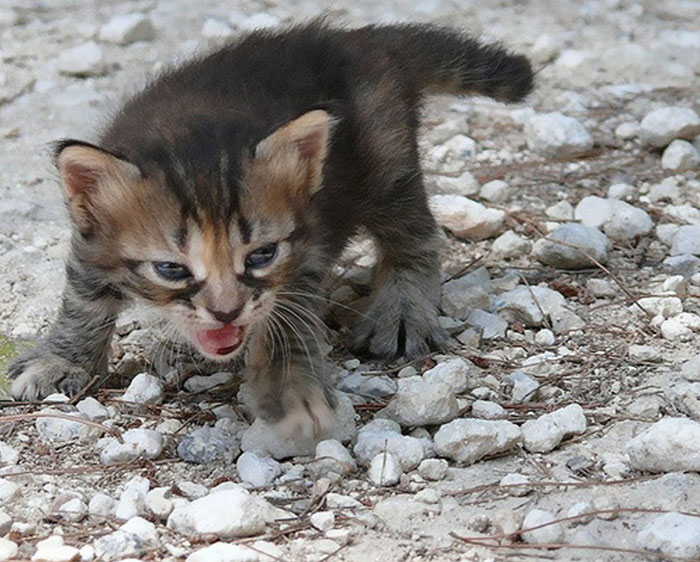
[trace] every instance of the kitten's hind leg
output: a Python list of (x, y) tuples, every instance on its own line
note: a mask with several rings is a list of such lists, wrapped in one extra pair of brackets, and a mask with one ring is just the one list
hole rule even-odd
[(98, 279), (69, 264), (67, 268), (67, 280), (58, 317), (50, 329), (49, 335), (34, 348), (9, 365), (8, 375), (11, 380), (11, 395), (18, 400), (36, 400), (57, 392), (72, 396), (78, 393), (90, 380), (93, 375), (106, 373), (108, 351), (117, 313), (121, 304), (121, 297)]
[(439, 252), (441, 244), (437, 225), (428, 208), (420, 174), (416, 173), (405, 181), (399, 182), (391, 192), (392, 200), (384, 202), (382, 216), (374, 218), (367, 226), (374, 237), (379, 250), (371, 302), (366, 316), (355, 329), (353, 335), (353, 346), (360, 351), (368, 351), (374, 355), (390, 358), (400, 357), (413, 358), (424, 355), (433, 350), (444, 348), (448, 340), (438, 321), (439, 305), (441, 292), (440, 279)]

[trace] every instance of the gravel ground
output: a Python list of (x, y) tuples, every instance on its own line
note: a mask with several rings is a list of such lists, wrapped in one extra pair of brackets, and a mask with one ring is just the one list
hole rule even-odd
[[(119, 559), (207, 561), (326, 560), (677, 560), (700, 559), (700, 186), (700, 1), (473, 2), (440, 0), (372, 2), (357, 0), (322, 4), (329, 20), (352, 24), (399, 21), (430, 21), (460, 26), (530, 55), (539, 69), (537, 89), (524, 105), (506, 106), (482, 99), (435, 98), (426, 103), (421, 146), (432, 208), (445, 229), (443, 321), (455, 338), (454, 353), (427, 357), (408, 365), (359, 361), (342, 346), (349, 314), (340, 306), (328, 312), (344, 422), (336, 438), (304, 451), (273, 442), (238, 402), (245, 389), (235, 375), (194, 364), (159, 339), (162, 330), (141, 310), (122, 318), (114, 345), (113, 375), (98, 392), (74, 405), (58, 394), (40, 405), (4, 403), (0, 440), (0, 559), (66, 560)], [(58, 305), (69, 230), (47, 143), (66, 136), (91, 140), (111, 110), (163, 68), (256, 27), (290, 23), (319, 15), (318, 1), (215, 1), (23, 2), (0, 2), (0, 366), (46, 328)], [(372, 258), (366, 241), (358, 240), (339, 269), (333, 298), (350, 307), (363, 294)]]

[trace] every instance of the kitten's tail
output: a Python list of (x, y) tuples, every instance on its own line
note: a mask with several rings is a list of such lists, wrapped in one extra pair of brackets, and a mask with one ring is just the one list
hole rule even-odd
[(511, 54), (499, 45), (487, 45), (449, 28), (420, 24), (409, 24), (392, 26), (370, 26), (366, 28), (375, 42), (381, 44), (416, 82), (421, 92), (428, 93), (463, 94), (482, 94), (506, 102), (519, 101), (532, 91), (533, 85), (533, 72), (529, 60), (523, 55)]

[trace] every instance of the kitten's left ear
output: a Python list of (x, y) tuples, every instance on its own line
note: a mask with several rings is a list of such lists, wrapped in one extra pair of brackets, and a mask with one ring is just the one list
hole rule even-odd
[(314, 194), (321, 186), (322, 169), (328, 150), (330, 134), (335, 121), (333, 117), (324, 110), (312, 110), (282, 126), (257, 144), (255, 151), (255, 159), (277, 167), (285, 168), (290, 172), (301, 172), (306, 176), (305, 189), (308, 195)]

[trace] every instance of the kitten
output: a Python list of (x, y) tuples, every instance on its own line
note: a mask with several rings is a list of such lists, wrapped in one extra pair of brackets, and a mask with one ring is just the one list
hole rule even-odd
[(318, 22), (277, 32), (258, 31), (215, 52), (164, 74), (131, 100), (116, 114), (96, 145), (71, 139), (57, 143), (56, 162), (73, 226), (66, 285), (59, 314), (47, 337), (10, 367), (11, 391), (16, 399), (32, 400), (57, 391), (75, 395), (94, 375), (105, 373), (116, 316), (132, 301), (144, 301), (160, 310), (205, 357), (226, 362), (246, 351), (246, 371), (257, 415), (271, 423), (319, 437), (332, 422), (335, 399), (319, 350), (324, 331), (319, 318), (325, 298), (318, 293), (331, 265), (360, 226), (371, 233), (379, 250), (371, 305), (354, 333), (354, 345), (381, 357), (415, 357), (444, 345), (446, 339), (438, 323), (440, 289), (438, 228), (427, 206), (416, 144), (419, 104), (424, 93), (482, 94), (504, 101), (518, 101), (531, 91), (533, 78), (529, 61), (495, 46), (484, 45), (454, 30), (427, 25), (371, 26), (352, 30), (334, 29)]

